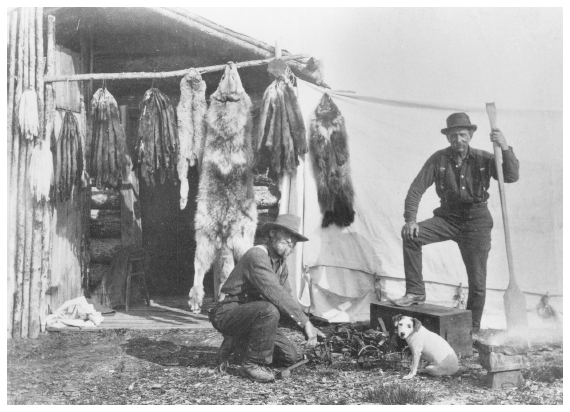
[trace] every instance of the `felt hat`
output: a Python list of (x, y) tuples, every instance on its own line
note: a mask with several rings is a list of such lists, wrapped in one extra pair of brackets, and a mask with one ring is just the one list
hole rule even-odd
[(446, 121), (447, 123), (447, 127), (441, 130), (441, 133), (447, 135), (448, 131), (453, 128), (463, 128), (472, 129), (473, 131), (477, 130), (477, 126), (471, 123), (469, 118), (467, 114), (461, 112), (459, 113), (454, 113), (449, 116)]
[(291, 214), (283, 214), (278, 216), (274, 222), (269, 222), (264, 224), (261, 228), (261, 232), (267, 232), (272, 229), (283, 229), (289, 232), (297, 238), (297, 241), (302, 242), (310, 240), (302, 235), (299, 231), (301, 220), (298, 216)]

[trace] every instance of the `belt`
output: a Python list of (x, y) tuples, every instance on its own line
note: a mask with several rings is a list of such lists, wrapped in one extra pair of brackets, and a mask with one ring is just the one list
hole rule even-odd
[(483, 209), (488, 207), (487, 202), (481, 202), (479, 203), (443, 203), (441, 204), (442, 208), (450, 210), (462, 210), (460, 211), (466, 210)]
[(238, 295), (228, 295), (219, 303), (223, 304), (236, 302), (241, 303), (246, 303), (251, 302), (257, 300), (256, 297), (249, 295), (246, 293)]

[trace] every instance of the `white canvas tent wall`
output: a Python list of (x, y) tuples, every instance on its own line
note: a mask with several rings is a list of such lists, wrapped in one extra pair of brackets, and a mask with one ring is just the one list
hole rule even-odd
[[(292, 285), (302, 303), (309, 305), (303, 272), (310, 274), (310, 312), (333, 322), (369, 320), (369, 302), (402, 296), (405, 289), (400, 231), (403, 224), (404, 201), (409, 185), (427, 159), (434, 152), (448, 145), (440, 131), (450, 113), (464, 110), (479, 127), (471, 146), (493, 152), (489, 138), (490, 128), (483, 101), (480, 107), (439, 107), (435, 105), (391, 101), (348, 94), (331, 93), (345, 119), (349, 140), (352, 179), (355, 191), (356, 221), (348, 228), (330, 227), (322, 230), (314, 176), (310, 156), (306, 157), (292, 180), (289, 203), (282, 209), (303, 216), (304, 233), (311, 241), (300, 244), (289, 262)], [(530, 322), (539, 297), (549, 291), (552, 305), (562, 311), (562, 113), (549, 111), (512, 111), (496, 102), (499, 116), (498, 124), (520, 161), (520, 181), (506, 188), (515, 267), (520, 286), (526, 295)], [(467, 275), (455, 242), (445, 242), (424, 247), (424, 278), (426, 282), (428, 302), (449, 306), (453, 305), (456, 288), (461, 283), (466, 297)], [(495, 223), (492, 235), (492, 248), (488, 262), (487, 301), (482, 322), (484, 328), (505, 328), (503, 293), (508, 284), (508, 271), (497, 183), (493, 180), (489, 205)], [(299, 99), (308, 132), (314, 110), (325, 90), (301, 81), (299, 85)], [(425, 194), (420, 206), (418, 220), (429, 218), (439, 202), (432, 185)]]

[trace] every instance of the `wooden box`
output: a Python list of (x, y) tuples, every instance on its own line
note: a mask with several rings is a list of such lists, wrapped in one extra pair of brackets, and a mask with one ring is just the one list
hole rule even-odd
[(383, 302), (379, 303), (372, 303), (370, 308), (371, 320), (370, 324), (371, 328), (381, 330), (379, 318), (383, 320), (387, 330), (392, 333), (394, 329), (394, 325), (391, 318), (399, 314), (415, 318), (419, 320), (425, 328), (443, 337), (450, 345), (459, 357), (471, 356), (473, 352), (471, 335), (472, 323), (472, 316), (471, 311), (445, 307), (430, 304), (416, 305), (405, 307), (400, 307), (388, 302)]

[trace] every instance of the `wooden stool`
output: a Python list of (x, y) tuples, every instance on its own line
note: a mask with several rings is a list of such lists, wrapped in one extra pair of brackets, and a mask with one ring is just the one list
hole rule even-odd
[[(126, 297), (125, 302), (125, 311), (128, 311), (129, 305), (131, 282), (132, 277), (137, 276), (142, 276), (142, 284), (144, 289), (147, 305), (150, 306), (150, 300), (148, 291), (146, 283), (145, 264), (144, 257), (144, 249), (140, 249), (130, 254), (127, 265)], [(135, 263), (138, 263), (139, 269), (134, 272)]]

